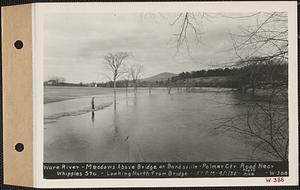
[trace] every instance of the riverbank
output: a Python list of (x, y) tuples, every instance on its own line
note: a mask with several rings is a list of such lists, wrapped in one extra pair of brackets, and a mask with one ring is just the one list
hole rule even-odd
[[(78, 98), (86, 96), (101, 95), (109, 94), (113, 94), (113, 88), (93, 87), (79, 87), (59, 86), (45, 86), (44, 89), (44, 104), (52, 103), (57, 102)], [(116, 93), (125, 93), (125, 89), (118, 88)]]
[(91, 112), (92, 112), (104, 109), (107, 107), (111, 106), (113, 103), (114, 102), (109, 102), (107, 103), (103, 103), (99, 105), (96, 105), (94, 109), (93, 109), (90, 107), (85, 107), (78, 110), (77, 110), (66, 112), (59, 113), (46, 115), (44, 117), (44, 122), (45, 124), (52, 123), (58, 121), (56, 120), (63, 117), (72, 116), (76, 116)]
[[(59, 86), (45, 86), (44, 89), (44, 104), (46, 104), (70, 100), (87, 96), (108, 95), (113, 95), (113, 88), (99, 87), (81, 87)], [(191, 92), (202, 92), (211, 91), (212, 88), (215, 92), (217, 88), (218, 90), (216, 91), (224, 91), (233, 90), (233, 88), (223, 87), (192, 87), (190, 88)], [(186, 87), (172, 87), (171, 91), (173, 92), (177, 92), (178, 90), (182, 91), (186, 90)], [(126, 88), (116, 88), (117, 94), (125, 94), (126, 92)], [(166, 90), (167, 92), (168, 88), (166, 87), (154, 87), (151, 89), (152, 91), (157, 90)], [(148, 87), (141, 87), (137, 89), (139, 90), (137, 91), (149, 91)], [(128, 93), (132, 93), (134, 90), (133, 88), (129, 88), (127, 89)]]

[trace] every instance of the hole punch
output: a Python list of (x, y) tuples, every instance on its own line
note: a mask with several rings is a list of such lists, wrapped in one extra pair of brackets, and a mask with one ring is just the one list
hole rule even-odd
[(24, 149), (24, 145), (21, 143), (17, 143), (15, 146), (15, 150), (18, 152), (22, 152)]
[(15, 48), (18, 49), (22, 49), (23, 47), (23, 42), (21, 40), (17, 40), (14, 44)]

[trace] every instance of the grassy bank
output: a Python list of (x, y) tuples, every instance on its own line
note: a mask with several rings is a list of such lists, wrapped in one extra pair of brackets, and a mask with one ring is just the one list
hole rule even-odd
[[(96, 87), (98, 88), (92, 87), (76, 87), (56, 86), (45, 86), (44, 89), (44, 104), (72, 99), (73, 99), (85, 96), (102, 95), (109, 94), (113, 94), (113, 88), (108, 88)], [(119, 93), (124, 93), (126, 89), (117, 89), (118, 94)]]
[(81, 109), (68, 112), (64, 112), (55, 114), (47, 115), (44, 116), (44, 123), (46, 124), (56, 122), (56, 120), (62, 117), (73, 116), (81, 115), (87, 113), (94, 111), (96, 111), (104, 109), (107, 107), (111, 106), (113, 103), (111, 102), (107, 102), (109, 103), (105, 103), (98, 105), (97, 104), (93, 110), (91, 107), (86, 107)]

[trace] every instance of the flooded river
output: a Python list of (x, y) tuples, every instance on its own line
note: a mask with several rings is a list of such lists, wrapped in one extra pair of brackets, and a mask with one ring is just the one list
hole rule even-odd
[[(126, 98), (125, 93), (118, 94), (116, 110), (113, 105), (98, 110), (93, 113), (89, 111), (85, 113), (65, 115), (45, 123), (44, 128), (44, 162), (102, 162), (155, 161), (245, 161), (249, 156), (251, 146), (244, 142), (242, 137), (225, 134), (215, 134), (214, 129), (218, 124), (220, 118), (230, 117), (243, 112), (245, 108), (235, 105), (237, 101), (234, 92), (229, 90), (209, 88), (204, 88), (196, 93), (178, 92), (175, 88), (169, 96), (167, 89), (153, 89), (150, 96), (147, 89), (140, 89), (136, 97), (131, 91)], [(90, 106), (92, 96), (85, 96), (74, 99), (45, 104), (44, 115), (48, 115), (63, 113), (72, 113)], [(96, 105), (112, 102), (114, 98), (109, 94), (93, 95)]]

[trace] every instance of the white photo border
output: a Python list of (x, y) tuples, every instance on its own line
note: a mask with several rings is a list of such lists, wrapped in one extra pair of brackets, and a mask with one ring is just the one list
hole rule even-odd
[[(45, 188), (69, 188), (76, 187), (78, 188), (89, 187), (178, 187), (239, 186), (281, 186), (298, 185), (298, 89), (298, 85), (297, 28), (297, 2), (287, 1), (237, 2), (218, 2), (136, 2), (125, 2), (72, 3), (39, 3), (33, 4), (33, 74), (33, 96), (34, 104), (33, 102), (34, 152), (34, 187)], [(188, 12), (256, 12), (263, 11), (267, 12), (282, 11), (288, 12), (288, 37), (289, 45), (288, 50), (289, 74), (288, 90), (289, 106), (289, 176), (284, 178), (284, 183), (267, 183), (265, 177), (261, 177), (241, 178), (243, 177), (225, 178), (137, 178), (113, 179), (43, 179), (43, 148), (44, 144), (43, 125), (43, 115), (44, 111), (43, 102), (43, 53), (43, 22), (45, 14), (54, 13), (110, 13), (114, 12), (119, 13), (150, 12)]]

